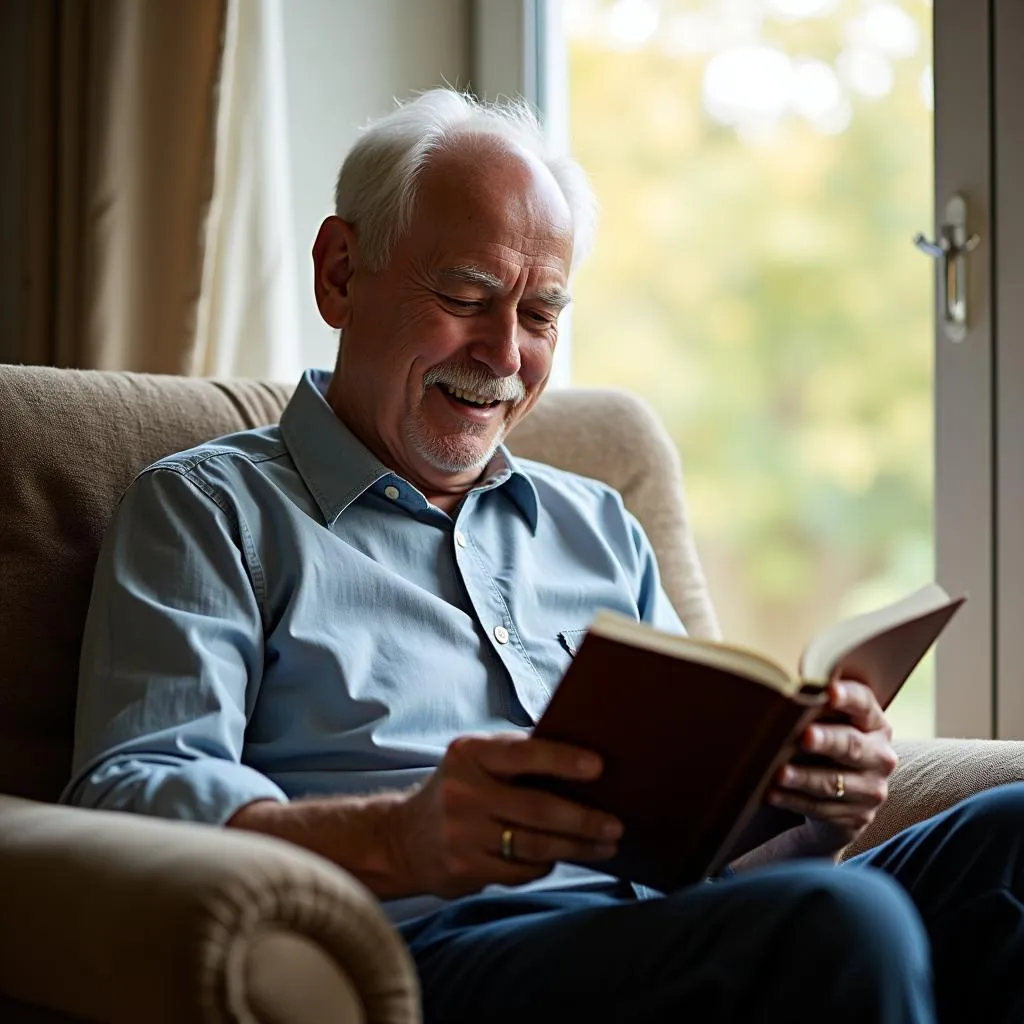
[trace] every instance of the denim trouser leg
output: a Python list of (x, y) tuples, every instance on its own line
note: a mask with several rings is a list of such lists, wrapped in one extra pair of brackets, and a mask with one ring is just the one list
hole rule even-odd
[(915, 909), (903, 891), (880, 871), (840, 871), (818, 861), (773, 867), (721, 883), (695, 885), (665, 898), (638, 901), (614, 895), (611, 889), (470, 896), (401, 928), (419, 968), (427, 1024), (450, 1022), (538, 1024), (543, 1021), (639, 1024), (680, 1021), (743, 1022), (915, 1024), (934, 1021), (928, 942)]
[(930, 937), (937, 1004), (942, 1022), (1024, 1023), (1024, 784), (1017, 783), (985, 791), (920, 824), (907, 829), (883, 845), (847, 862), (844, 869), (866, 866), (882, 870), (897, 880), (915, 902)]

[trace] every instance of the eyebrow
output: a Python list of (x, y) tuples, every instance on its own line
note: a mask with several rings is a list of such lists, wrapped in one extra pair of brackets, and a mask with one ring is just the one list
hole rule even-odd
[(572, 301), (570, 295), (560, 288), (542, 289), (536, 297), (543, 304), (557, 309), (559, 312), (565, 309)]
[[(492, 290), (502, 290), (505, 286), (504, 282), (494, 274), (472, 265), (460, 265), (444, 269), (439, 276), (443, 278)], [(535, 296), (537, 300), (546, 305), (561, 311), (571, 303), (571, 298), (568, 293), (559, 287), (541, 289)]]
[(459, 282), (483, 287), (493, 290), (498, 290), (504, 287), (503, 282), (497, 276), (477, 267), (470, 265), (460, 265), (444, 269), (439, 276)]

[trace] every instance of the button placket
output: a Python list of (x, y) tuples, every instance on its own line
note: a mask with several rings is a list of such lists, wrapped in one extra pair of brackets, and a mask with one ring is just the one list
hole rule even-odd
[[(510, 639), (510, 634), (508, 630), (504, 625), (499, 623), (492, 628), (491, 633), (496, 643), (503, 647), (508, 646)], [(456, 528), (453, 532), (453, 539), (457, 548), (464, 549), (467, 547), (467, 538), (464, 532), (460, 529)]]
[[(464, 525), (474, 509), (470, 500), (459, 515), (460, 528), (454, 529), (452, 534), (456, 568), (462, 579), (477, 620), (491, 643), (492, 649), (504, 667), (510, 687), (509, 698), (528, 718), (537, 719), (550, 697), (520, 641), (508, 606), (491, 572), (486, 553), (478, 543), (469, 544), (469, 532)], [(475, 498), (478, 492), (473, 492), (471, 499)]]

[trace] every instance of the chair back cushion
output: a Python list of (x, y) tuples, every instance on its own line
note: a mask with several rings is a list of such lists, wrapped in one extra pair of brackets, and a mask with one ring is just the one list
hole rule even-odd
[[(249, 380), (217, 381), (179, 377), (0, 365), (0, 643), (0, 792), (44, 800), (55, 799), (67, 781), (70, 767), (78, 659), (93, 570), (101, 539), (122, 493), (140, 470), (163, 456), (228, 433), (276, 422), (292, 388)], [(669, 594), (691, 631), (707, 635), (717, 628), (686, 526), (677, 457), (655, 417), (637, 400), (615, 392), (550, 391), (510, 439), (510, 446), (519, 454), (604, 480), (617, 487), (649, 533), (660, 560)]]

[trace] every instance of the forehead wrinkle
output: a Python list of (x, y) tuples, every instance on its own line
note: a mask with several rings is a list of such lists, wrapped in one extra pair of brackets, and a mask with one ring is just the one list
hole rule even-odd
[[(552, 270), (565, 274), (567, 265), (558, 254), (549, 248), (554, 238), (538, 238), (525, 237), (519, 240), (519, 249), (499, 241), (494, 247), (496, 256), (500, 260), (520, 266), (524, 269), (543, 270)], [(530, 251), (530, 242), (534, 251)]]

